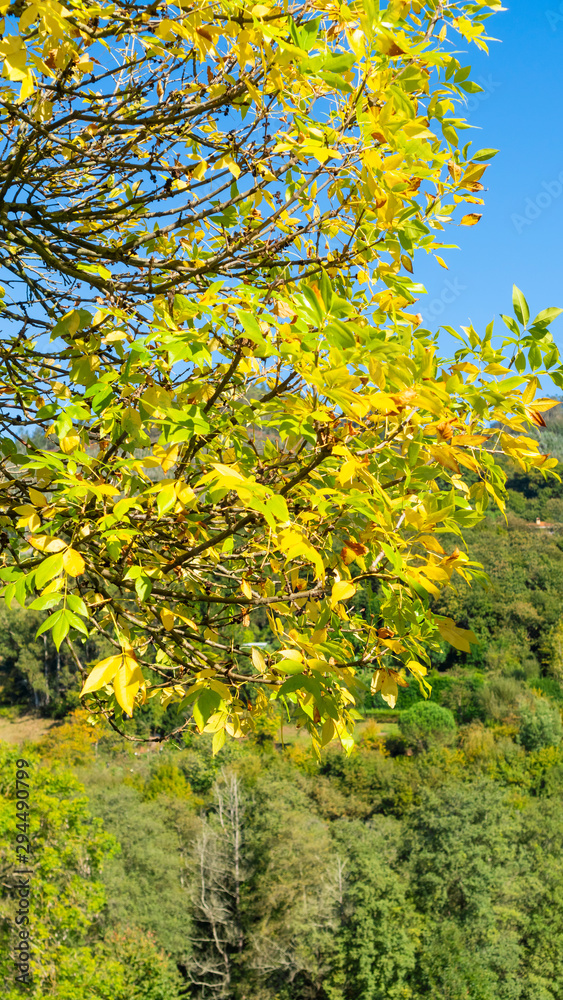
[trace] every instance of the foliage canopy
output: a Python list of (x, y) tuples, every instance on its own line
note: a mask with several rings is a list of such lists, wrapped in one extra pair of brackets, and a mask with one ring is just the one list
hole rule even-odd
[[(440, 256), (444, 228), (462, 202), (471, 205), (461, 224), (476, 224), (489, 151), (460, 144), (464, 96), (480, 90), (456, 55), (460, 41), (487, 48), (485, 23), (501, 0), (441, 4), (413, 1), (293, 4), (184, 1), (173, 4), (4, 2), (0, 112), (2, 143), (0, 238), (5, 288), (3, 294), (1, 511), (5, 600), (49, 613), (38, 632), (50, 631), (57, 647), (67, 642), (84, 672), (86, 703), (118, 724), (149, 696), (191, 709), (185, 723), (214, 733), (215, 751), (229, 735), (246, 735), (272, 700), (289, 703), (318, 748), (337, 736), (350, 747), (357, 668), (373, 669), (373, 686), (392, 706), (409, 670), (424, 687), (429, 650), (443, 639), (467, 651), (473, 634), (430, 610), (429, 601), (453, 580), (480, 575), (460, 546), (446, 553), (435, 530), (459, 535), (482, 517), (490, 498), (502, 506), (504, 475), (496, 457), (506, 453), (524, 469), (553, 467), (528, 431), (552, 402), (535, 398), (543, 371), (563, 386), (563, 373), (548, 325), (560, 310), (546, 309), (533, 320), (518, 288), (504, 338), (466, 328), (453, 358), (439, 357), (436, 337), (410, 308), (424, 289), (411, 278), (416, 249)], [(115, 650), (86, 674), (79, 643), (88, 634), (104, 637)], [(352, 610), (347, 602), (368, 586), (379, 595), (375, 614)], [(264, 647), (243, 644), (244, 628), (257, 621), (267, 637)]]

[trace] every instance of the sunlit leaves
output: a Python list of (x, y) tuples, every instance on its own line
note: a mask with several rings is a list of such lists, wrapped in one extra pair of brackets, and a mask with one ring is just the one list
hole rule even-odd
[[(91, 669), (81, 692), (88, 707), (122, 725), (146, 696), (178, 709), (185, 727), (212, 734), (214, 753), (228, 736), (240, 739), (252, 733), (258, 715), (282, 710), (310, 734), (316, 752), (334, 738), (351, 750), (358, 679), (371, 673), (375, 692), (394, 707), (409, 671), (428, 695), (424, 665), (444, 640), (467, 651), (473, 633), (432, 614), (430, 602), (442, 589), (480, 573), (465, 554), (461, 533), (478, 522), (491, 502), (503, 509), (504, 475), (495, 458), (501, 450), (523, 468), (552, 468), (529, 432), (550, 402), (535, 397), (544, 371), (563, 387), (563, 372), (549, 326), (560, 311), (545, 309), (530, 323), (524, 296), (518, 292), (503, 340), (487, 330), (449, 331), (457, 343), (454, 357), (439, 358), (433, 334), (421, 327), (416, 301), (426, 293), (412, 273), (418, 247), (445, 263), (441, 233), (449, 218), (446, 202), (480, 204), (483, 174), (494, 151), (458, 148), (463, 120), (453, 116), (454, 101), (476, 91), (469, 72), (437, 38), (449, 26), (480, 44), (490, 6), (417, 4), (360, 5), (311, 11), (305, 6), (285, 11), (268, 0), (253, 7), (220, 2), (154, 9), (148, 18), (134, 19), (128, 6), (101, 4), (86, 33), (77, 21), (80, 5), (24, 4), (25, 31), (7, 18), (4, 58), (14, 57), (3, 79), (10, 114), (0, 122), (9, 187), (0, 219), (0, 247), (6, 270), (26, 286), (29, 304), (6, 281), (5, 352), (0, 359), (2, 399), (14, 417), (1, 442), (0, 519), (6, 538), (0, 569), (5, 598), (45, 614), (39, 633), (69, 644), (81, 664), (83, 637), (100, 633), (120, 650)], [(33, 65), (35, 95), (20, 106), (12, 100), (23, 74)], [(475, 224), (481, 214), (460, 209), (461, 224)], [(22, 412), (37, 439), (22, 438)]]

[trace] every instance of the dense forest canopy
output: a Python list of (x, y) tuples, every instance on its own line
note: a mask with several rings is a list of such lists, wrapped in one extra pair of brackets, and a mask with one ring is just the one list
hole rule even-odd
[(367, 724), (349, 758), (335, 741), (317, 760), (307, 739), (290, 733), (285, 748), (268, 730), (242, 741), (230, 741), (218, 756), (212, 753), (212, 734), (185, 735), (176, 743), (134, 749), (106, 725), (94, 730), (82, 710), (53, 727), (39, 745), (16, 749), (0, 744), (0, 863), (6, 888), (0, 906), (0, 974), (5, 1000), (15, 1000), (23, 994), (13, 986), (13, 830), (15, 761), (24, 753), (29, 761), (35, 802), (31, 816), (34, 862), (31, 908), (33, 985), (25, 988), (32, 1000), (180, 1000), (391, 1000), (560, 1000), (563, 996), (562, 938), (563, 930), (563, 755), (560, 714), (553, 697), (563, 700), (563, 686), (552, 678), (551, 698), (506, 665), (481, 677), (467, 668), (434, 676), (432, 700), (419, 699), (400, 713), (399, 726)]

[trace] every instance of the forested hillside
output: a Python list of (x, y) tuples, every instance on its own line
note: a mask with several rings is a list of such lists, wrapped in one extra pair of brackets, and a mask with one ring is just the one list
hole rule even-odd
[[(327, 749), (319, 765), (304, 740), (282, 747), (265, 731), (259, 739), (228, 745), (214, 758), (206, 734), (184, 745), (138, 755), (107, 731), (96, 744), (81, 715), (53, 729), (43, 745), (28, 751), (34, 795), (32, 826), (35, 854), (31, 916), (32, 941), (36, 949), (34, 999), (172, 1000), (181, 996), (249, 1000), (439, 1000), (559, 1000), (563, 995), (563, 754), (559, 714), (550, 701), (528, 690), (522, 681), (500, 675), (475, 695), (476, 720), (466, 723), (467, 710), (450, 711), (432, 703), (403, 712), (396, 735), (386, 737), (373, 725), (365, 729), (356, 750), (348, 759), (336, 745)], [(2, 749), (2, 867), (10, 863), (12, 850), (13, 776), (18, 750)], [(12, 901), (3, 901), (3, 975), (10, 979), (9, 941)]]
[[(425, 703), (416, 685), (401, 689), (397, 712), (365, 690), (363, 707), (369, 721), (358, 727), (358, 745), (349, 757), (333, 742), (319, 761), (288, 719), (282, 731), (274, 713), (254, 738), (228, 744), (213, 757), (210, 736), (189, 735), (171, 745), (126, 744), (109, 729), (92, 729), (81, 710), (70, 712), (78, 690), (71, 661), (34, 638), (38, 614), (3, 610), (3, 715), (26, 710), (38, 701), (42, 712), (65, 716), (38, 746), (27, 748), (35, 791), (34, 837), (37, 867), (31, 917), (38, 954), (32, 997), (62, 1000), (173, 1000), (182, 996), (214, 1000), (563, 1000), (563, 751), (560, 707), (563, 702), (563, 485), (508, 470), (507, 519), (494, 509), (470, 536), (469, 555), (486, 566), (491, 587), (458, 588), (441, 609), (474, 630), (480, 641), (469, 654), (442, 651), (431, 674), (432, 698)], [(18, 752), (2, 746), (2, 864), (9, 865), (13, 806), (12, 773)], [(153, 702), (139, 714), (138, 732), (158, 734), (163, 709)], [(3, 902), (3, 954), (8, 958), (12, 902)], [(557, 414), (546, 430), (552, 447), (563, 444)], [(446, 550), (452, 540), (438, 535)]]

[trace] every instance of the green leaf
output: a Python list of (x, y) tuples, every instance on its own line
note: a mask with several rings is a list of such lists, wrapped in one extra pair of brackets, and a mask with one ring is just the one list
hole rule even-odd
[(520, 323), (525, 326), (527, 325), (529, 318), (529, 308), (526, 300), (520, 289), (515, 285), (513, 285), (513, 305), (515, 314)]
[(208, 689), (204, 689), (194, 703), (193, 710), (193, 716), (199, 731), (201, 733), (211, 715), (215, 713), (221, 704), (222, 700), (218, 692)]
[(52, 628), (52, 639), (58, 651), (62, 643), (68, 634), (71, 623), (68, 617), (68, 613), (63, 611), (61, 616)]
[(176, 494), (174, 488), (174, 484), (169, 484), (160, 489), (157, 498), (157, 506), (159, 514), (162, 516), (176, 504)]
[(563, 309), (554, 307), (541, 310), (534, 319), (531, 326), (540, 325), (548, 325), (562, 313)]
[(344, 93), (349, 93), (353, 92), (354, 88), (352, 84), (334, 71), (323, 70), (316, 75), (330, 86), (343, 92)]
[(48, 582), (60, 573), (63, 567), (63, 553), (55, 553), (43, 561), (34, 574), (34, 583), (36, 588), (40, 589)]
[(284, 523), (289, 522), (289, 512), (286, 500), (283, 496), (278, 494), (269, 498), (266, 503), (266, 509), (273, 514), (277, 521)]
[(135, 582), (135, 589), (138, 597), (141, 602), (145, 601), (149, 598), (152, 591), (152, 580), (145, 574), (143, 574), (137, 578)]
[(75, 594), (67, 594), (66, 602), (69, 608), (72, 612), (75, 612), (85, 617), (89, 616), (88, 610), (82, 598)]
[(490, 159), (496, 155), (500, 151), (497, 149), (489, 148), (485, 148), (480, 150), (472, 156), (472, 160), (478, 162), (482, 162)]
[(513, 317), (502, 314), (501, 313), (501, 317), (503, 321), (508, 328), (515, 336), (520, 337), (520, 329), (516, 321)]
[(36, 639), (42, 634), (47, 631), (51, 630), (64, 616), (64, 611), (65, 610), (61, 609), (48, 617), (39, 628), (36, 633)]
[(100, 264), (92, 265), (88, 265), (79, 263), (75, 265), (77, 269), (86, 273), (99, 275), (107, 280), (111, 279), (111, 272), (104, 266)]
[(62, 593), (52, 593), (41, 595), (28, 606), (32, 610), (44, 610), (52, 608), (62, 600)]

